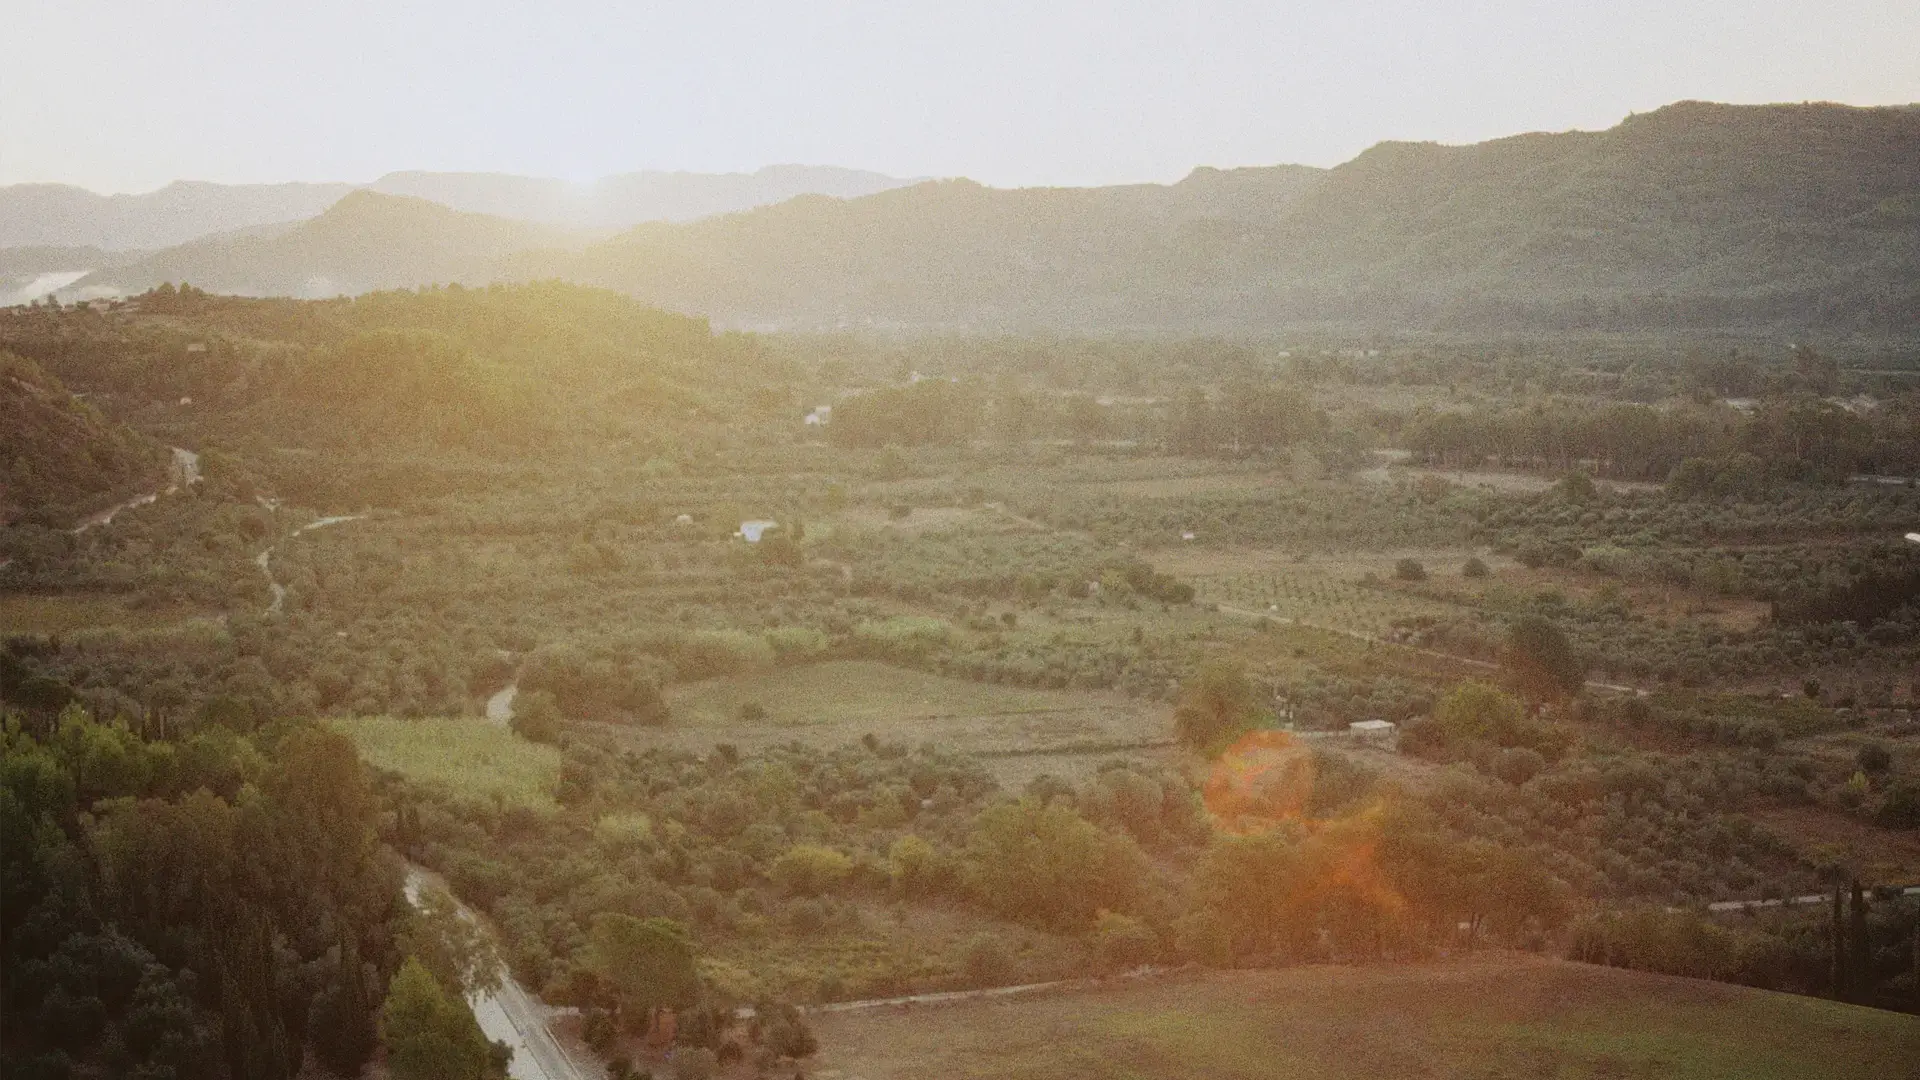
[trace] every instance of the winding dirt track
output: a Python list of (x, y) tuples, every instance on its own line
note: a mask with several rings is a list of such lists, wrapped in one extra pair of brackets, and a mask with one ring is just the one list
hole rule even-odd
[(174, 446), (172, 450), (171, 481), (165, 489), (139, 495), (94, 514), (83, 520), (71, 531), (77, 535), (93, 528), (108, 525), (120, 512), (154, 503), (162, 496), (174, 494), (182, 487), (198, 483), (201, 479), (198, 453)]
[[(274, 548), (270, 546), (259, 553), (254, 561), (265, 576), (273, 599), (264, 614), (273, 615), (282, 611), (287, 589), (274, 578), (271, 568), (271, 558)], [(290, 532), (285, 540), (290, 540), (308, 531), (362, 519), (366, 514), (325, 516)], [(268, 505), (270, 510), (275, 507)]]

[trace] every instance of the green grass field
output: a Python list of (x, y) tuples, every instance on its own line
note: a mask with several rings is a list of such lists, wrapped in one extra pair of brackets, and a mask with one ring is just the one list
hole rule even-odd
[(463, 717), (403, 719), (386, 716), (328, 720), (328, 725), (352, 738), (364, 761), (377, 768), (397, 772), (414, 782), (440, 786), (466, 798), (501, 801), (541, 810), (557, 809), (553, 796), (559, 777), (561, 754), (557, 748), (524, 741), (505, 728), (480, 719)]
[(1520, 956), (1482, 956), (1427, 965), (1304, 968), (1185, 976), (1054, 994), (902, 1010), (888, 1009), (821, 1015), (814, 1021), (823, 1049), (809, 1075), (846, 1080), (958, 1080), (984, 1078), (1181, 1080), (1474, 1078), (1478, 1080), (1650, 1078), (1681, 1080), (1839, 1080), (1920, 1076), (1920, 1018), (1775, 993)]
[[(1015, 782), (1039, 770), (1066, 775), (1141, 744), (1166, 740), (1171, 733), (1169, 708), (1107, 692), (1042, 690), (968, 681), (867, 661), (835, 661), (673, 686), (666, 691), (672, 718), (661, 728), (617, 728), (624, 740), (636, 746), (663, 745), (704, 752), (720, 741), (751, 749), (793, 740), (827, 747), (857, 741), (867, 734), (913, 746), (930, 740), (947, 749), (986, 755), (1004, 781)], [(747, 705), (759, 705), (765, 717), (750, 722), (741, 715)]]

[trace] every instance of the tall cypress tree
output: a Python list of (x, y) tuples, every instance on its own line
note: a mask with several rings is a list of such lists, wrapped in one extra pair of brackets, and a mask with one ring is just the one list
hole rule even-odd
[(1851, 900), (1848, 949), (1849, 957), (1848, 973), (1850, 977), (1848, 1001), (1864, 1002), (1871, 993), (1873, 980), (1871, 958), (1872, 953), (1866, 918), (1867, 904), (1862, 883), (1856, 877), (1851, 884)]
[(270, 928), (264, 915), (246, 904), (233, 904), (222, 921), (218, 964), (223, 1041), (231, 1080), (287, 1080), (299, 1065), (280, 1015)]
[(309, 1030), (317, 1054), (329, 1070), (339, 1076), (356, 1076), (371, 1056), (378, 1039), (373, 1010), (355, 935), (345, 933), (338, 947), (339, 963), (331, 985), (315, 999)]
[(1843, 923), (1843, 886), (1835, 884), (1831, 909), (1831, 923), (1829, 933), (1832, 963), (1831, 978), (1833, 996), (1838, 1000), (1846, 1000), (1848, 983), (1847, 968), (1847, 943)]

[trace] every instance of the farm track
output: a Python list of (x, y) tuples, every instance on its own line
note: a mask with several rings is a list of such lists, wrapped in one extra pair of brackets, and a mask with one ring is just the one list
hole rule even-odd
[[(281, 612), (288, 590), (274, 578), (271, 568), (271, 556), (276, 547), (270, 546), (256, 555), (254, 562), (265, 576), (272, 596), (270, 604), (264, 614), (271, 616)], [(361, 519), (368, 515), (362, 514), (323, 517), (293, 530), (280, 542), (284, 543), (304, 533), (318, 529)]]
[[(1288, 625), (1342, 636), (1371, 645), (1401, 649), (1432, 658), (1489, 671), (1499, 671), (1501, 666), (1494, 662), (1395, 641), (1362, 632), (1270, 613), (1223, 604), (1215, 604), (1219, 612), (1257, 621), (1263, 620), (1279, 625)], [(1586, 688), (1645, 697), (1649, 691), (1639, 687), (1587, 679), (1583, 684)]]
[(1138, 981), (1152, 979), (1178, 969), (1162, 968), (1148, 965), (1111, 977), (1088, 977), (955, 991), (934, 992), (893, 997), (822, 1003), (803, 1007), (802, 1011), (811, 1014), (836, 1014), (882, 1009), (902, 1009), (919, 1006), (943, 1005), (1004, 998), (1057, 990), (1091, 989), (1113, 985), (1117, 981)]
[(139, 495), (89, 516), (70, 531), (76, 536), (92, 528), (109, 525), (118, 514), (127, 510), (152, 504), (162, 497), (176, 493), (183, 487), (199, 483), (201, 478), (198, 453), (181, 448), (172, 447), (171, 481), (165, 489)]

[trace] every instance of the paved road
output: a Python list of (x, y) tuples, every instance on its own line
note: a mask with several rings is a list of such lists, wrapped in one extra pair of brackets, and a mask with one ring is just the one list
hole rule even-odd
[[(506, 971), (502, 971), (499, 989), (475, 996), (470, 1002), (476, 1019), (488, 1039), (507, 1044), (514, 1052), (507, 1071), (511, 1080), (583, 1080), (600, 1075), (596, 1069), (589, 1074), (578, 1068), (552, 1034), (548, 1024), (549, 1008), (528, 992)], [(444, 889), (446, 885), (428, 870), (409, 864), (405, 888), (409, 901), (416, 904), (423, 888), (430, 884)], [(456, 898), (458, 913), (490, 936), (491, 929)]]

